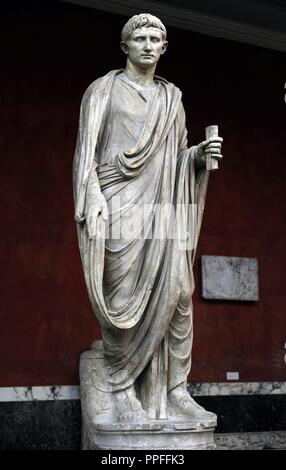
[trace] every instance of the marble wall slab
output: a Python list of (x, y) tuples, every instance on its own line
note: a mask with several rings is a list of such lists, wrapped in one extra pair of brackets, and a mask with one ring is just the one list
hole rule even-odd
[(202, 258), (202, 295), (205, 299), (228, 300), (253, 301), (259, 301), (258, 271), (258, 261), (254, 258), (236, 257), (214, 256), (204, 255)]

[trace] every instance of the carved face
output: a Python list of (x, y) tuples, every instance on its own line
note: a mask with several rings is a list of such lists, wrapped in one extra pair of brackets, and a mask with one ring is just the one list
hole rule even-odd
[(144, 27), (139, 29), (135, 29), (126, 42), (122, 42), (121, 45), (122, 50), (128, 55), (130, 62), (139, 67), (148, 68), (157, 63), (160, 57), (165, 51), (167, 47), (167, 42), (163, 38), (163, 34), (160, 29), (151, 27)]

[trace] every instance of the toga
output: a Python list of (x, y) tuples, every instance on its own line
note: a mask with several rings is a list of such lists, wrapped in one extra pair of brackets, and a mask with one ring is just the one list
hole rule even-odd
[[(112, 391), (122, 390), (133, 384), (139, 387), (143, 403), (153, 417), (163, 417), (167, 392), (178, 385), (185, 382), (190, 371), (193, 329), (192, 320), (192, 295), (194, 288), (192, 267), (202, 219), (208, 179), (208, 171), (195, 169), (194, 147), (187, 149), (187, 133), (180, 89), (162, 78), (155, 75), (153, 87), (144, 88), (129, 80), (121, 69), (111, 72), (92, 83), (85, 93), (81, 104), (79, 128), (73, 168), (75, 211), (80, 251), (90, 300), (101, 327), (105, 355), (108, 366), (108, 389)], [(95, 171), (98, 177), (100, 188), (107, 202), (109, 213), (108, 221), (98, 218), (96, 239), (89, 239), (84, 217), (87, 194), (92, 188)]]

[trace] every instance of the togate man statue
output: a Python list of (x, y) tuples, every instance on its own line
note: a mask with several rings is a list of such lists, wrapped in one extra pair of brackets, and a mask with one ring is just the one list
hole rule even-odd
[(216, 416), (198, 405), (187, 392), (187, 377), (190, 371), (193, 332), (192, 313), (192, 295), (194, 288), (192, 267), (202, 219), (209, 173), (206, 169), (206, 159), (216, 162), (222, 158), (221, 149), (222, 138), (214, 136), (188, 149), (185, 114), (181, 99), (181, 91), (171, 83), (155, 74), (157, 62), (167, 49), (166, 28), (159, 19), (149, 14), (141, 14), (132, 17), (123, 27), (121, 47), (127, 58), (125, 69), (112, 71), (92, 83), (83, 96), (73, 170), (75, 213), (81, 258), (90, 301), (102, 329), (102, 342), (93, 342), (92, 350), (82, 354), (80, 371), (83, 418), (90, 440), (98, 423), (117, 425), (144, 429), (154, 422), (178, 422), (215, 423)]

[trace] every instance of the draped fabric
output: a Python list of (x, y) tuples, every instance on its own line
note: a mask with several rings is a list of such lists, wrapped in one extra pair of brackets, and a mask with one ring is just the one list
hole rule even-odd
[[(164, 386), (166, 391), (185, 381), (191, 365), (192, 327), (192, 308), (191, 299), (194, 287), (192, 268), (203, 212), (208, 179), (208, 174), (205, 170), (195, 173), (194, 148), (188, 149), (184, 110), (181, 101), (181, 92), (172, 84), (159, 77), (155, 77), (155, 88), (146, 92), (134, 89), (120, 71), (113, 71), (92, 84), (83, 97), (74, 163), (74, 187), (75, 209), (79, 243), (86, 283), (91, 303), (102, 328), (104, 347), (109, 370), (109, 390), (121, 390), (131, 385), (143, 374), (146, 378), (144, 395), (147, 401), (153, 386)], [(97, 238), (91, 241), (88, 237), (84, 216), (87, 184), (95, 170), (98, 174), (101, 190), (107, 202), (109, 211), (109, 220), (106, 224), (101, 216), (97, 219)], [(126, 234), (122, 234), (126, 226), (134, 228)]]

